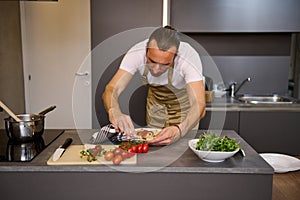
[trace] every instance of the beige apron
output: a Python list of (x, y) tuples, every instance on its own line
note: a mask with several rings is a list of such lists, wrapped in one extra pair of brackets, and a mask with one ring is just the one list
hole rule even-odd
[[(168, 84), (163, 86), (153, 86), (149, 84), (146, 108), (146, 122), (149, 127), (164, 128), (164, 127), (171, 126), (176, 124), (180, 124), (184, 119), (190, 107), (189, 101), (187, 93), (186, 88), (178, 89), (173, 86), (172, 85), (173, 67), (170, 67), (168, 73)], [(145, 84), (148, 84), (147, 75), (149, 73), (149, 69), (146, 66), (143, 75), (143, 80)]]

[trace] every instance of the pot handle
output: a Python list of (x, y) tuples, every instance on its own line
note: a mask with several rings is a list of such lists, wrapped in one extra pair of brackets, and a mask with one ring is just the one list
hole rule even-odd
[(40, 112), (39, 115), (44, 115), (49, 112), (55, 109), (56, 107), (57, 106), (52, 106)]

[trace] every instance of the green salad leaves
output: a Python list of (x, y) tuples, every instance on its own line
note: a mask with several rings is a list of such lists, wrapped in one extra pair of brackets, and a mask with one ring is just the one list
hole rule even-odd
[(231, 139), (226, 136), (222, 137), (222, 138), (215, 134), (216, 133), (210, 132), (212, 133), (206, 133), (208, 134), (203, 133), (199, 136), (199, 140), (197, 143), (196, 148), (197, 150), (208, 151), (219, 151), (226, 152), (233, 151), (239, 148), (241, 148), (236, 142), (235, 140)]

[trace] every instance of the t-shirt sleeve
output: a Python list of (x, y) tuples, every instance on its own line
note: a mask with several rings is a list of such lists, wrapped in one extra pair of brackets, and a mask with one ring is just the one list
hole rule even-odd
[(139, 70), (141, 70), (145, 64), (145, 45), (142, 44), (144, 43), (138, 43), (138, 44), (134, 46), (125, 54), (120, 65), (120, 69), (122, 69), (132, 74), (134, 74)]
[(185, 58), (182, 67), (183, 75), (186, 83), (194, 82), (196, 81), (203, 80), (202, 69), (202, 63), (199, 54), (194, 50), (192, 50), (192, 54), (186, 59)]

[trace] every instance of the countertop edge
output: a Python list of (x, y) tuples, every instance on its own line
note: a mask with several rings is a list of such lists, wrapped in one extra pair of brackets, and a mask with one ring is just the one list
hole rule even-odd
[(49, 173), (56, 172), (62, 172), (69, 173), (67, 172), (94, 173), (108, 172), (115, 173), (113, 172), (134, 173), (160, 173), (164, 172), (173, 173), (202, 173), (206, 174), (210, 173), (219, 174), (229, 174), (227, 173), (234, 174), (274, 174), (274, 171), (270, 169), (255, 169), (251, 168), (247, 169), (234, 169), (234, 171), (229, 169), (222, 169), (214, 168), (210, 167), (206, 168), (185, 167), (184, 169), (180, 167), (170, 167), (166, 168), (150, 167), (135, 167), (117, 166), (107, 167), (101, 166), (69, 165), (62, 166), (14, 166), (13, 168), (9, 166), (0, 166), (0, 172), (15, 172), (13, 173), (22, 172), (32, 172), (36, 173), (49, 172)]

